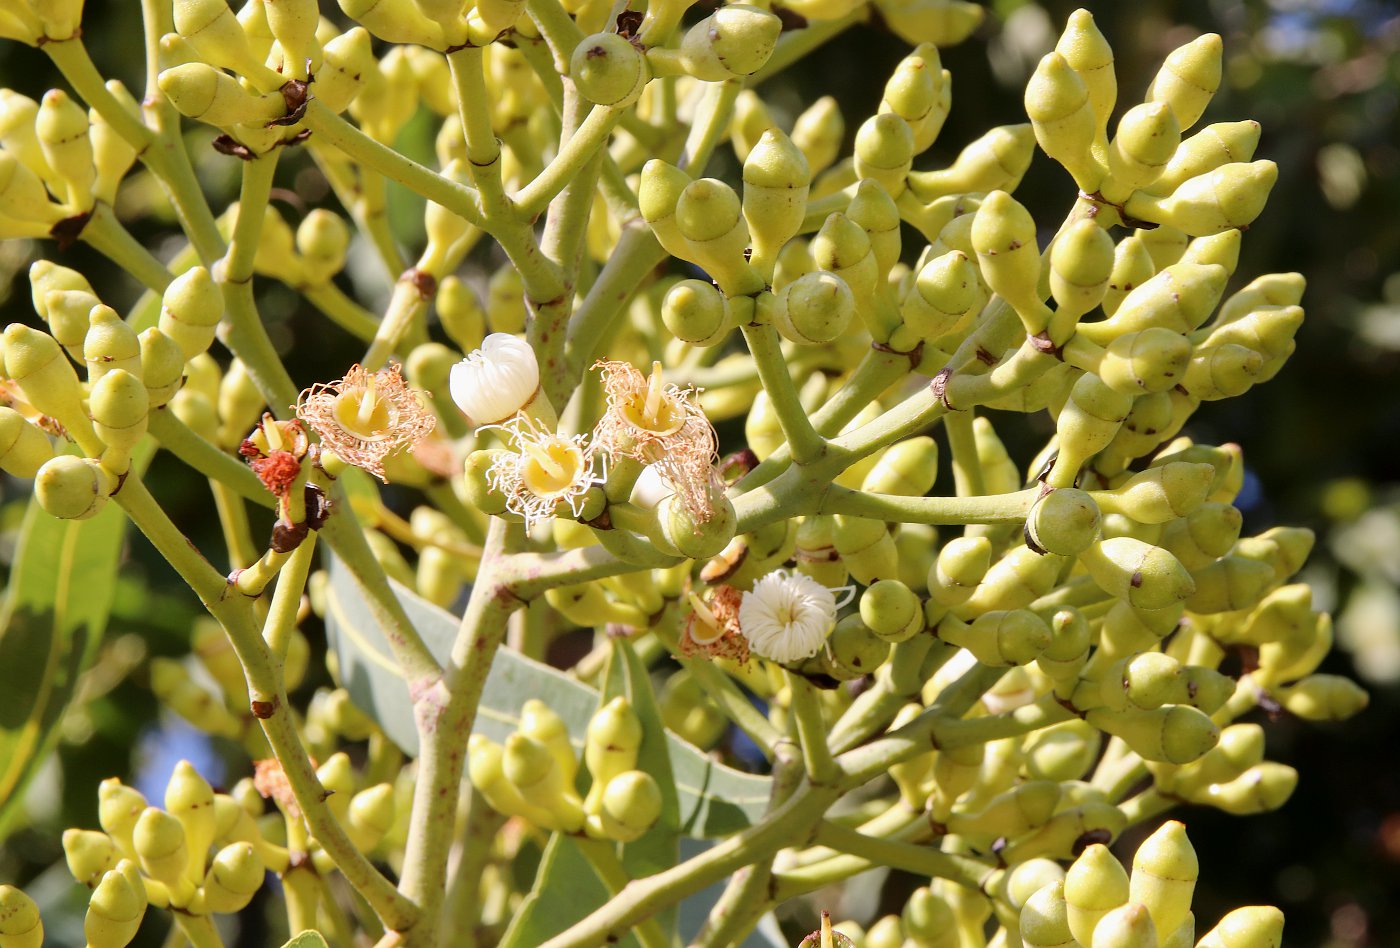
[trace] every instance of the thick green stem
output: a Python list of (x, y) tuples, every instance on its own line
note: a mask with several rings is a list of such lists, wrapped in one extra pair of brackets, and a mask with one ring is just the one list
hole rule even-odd
[(173, 279), (167, 269), (120, 224), (109, 205), (99, 202), (93, 208), (91, 215), (82, 230), (81, 239), (108, 258), (154, 293), (162, 293)]
[(1031, 488), (1011, 494), (964, 497), (915, 497), (869, 493), (833, 486), (823, 499), (818, 509), (820, 513), (863, 517), (894, 522), (951, 525), (975, 523), (1016, 523), (1024, 520), (1040, 493), (1039, 488)]
[(802, 465), (815, 460), (823, 451), (824, 441), (814, 428), (806, 410), (799, 401), (797, 389), (787, 369), (776, 330), (770, 325), (745, 325), (742, 330), (757, 368), (759, 376), (795, 463)]
[[(630, 881), (629, 875), (618, 856), (613, 842), (580, 837), (575, 841), (611, 895), (615, 896), (624, 890)], [(667, 948), (670, 942), (656, 919), (647, 919), (640, 922), (632, 931), (642, 948)]]

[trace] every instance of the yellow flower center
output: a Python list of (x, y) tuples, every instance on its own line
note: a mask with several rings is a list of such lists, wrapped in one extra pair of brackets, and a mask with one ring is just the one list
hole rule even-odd
[(388, 435), (393, 425), (394, 413), (392, 403), (378, 396), (374, 376), (369, 376), (364, 390), (348, 390), (337, 395), (334, 404), (334, 416), (337, 423), (348, 433), (361, 441), (372, 441)]
[(686, 415), (676, 404), (674, 399), (667, 397), (664, 388), (661, 363), (654, 361), (646, 392), (633, 395), (620, 408), (620, 413), (628, 423), (638, 428), (664, 435), (669, 435), (679, 430), (686, 420)]
[(523, 449), (528, 457), (521, 471), (521, 479), (526, 489), (538, 496), (549, 498), (565, 494), (576, 484), (580, 476), (584, 475), (585, 459), (579, 446), (571, 440), (556, 437), (552, 437), (540, 442), (523, 439)]

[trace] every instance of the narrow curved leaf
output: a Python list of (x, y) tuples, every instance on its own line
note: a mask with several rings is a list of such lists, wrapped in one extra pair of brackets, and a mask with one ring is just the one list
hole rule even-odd
[[(337, 661), (339, 679), (357, 705), (381, 725), (387, 736), (408, 754), (416, 754), (418, 745), (409, 692), (387, 646), (384, 635), (351, 573), (332, 557), (326, 591), (326, 621), (328, 636)], [(709, 838), (741, 831), (761, 818), (769, 801), (770, 779), (747, 774), (714, 761), (692, 745), (667, 730), (666, 747), (677, 793), (677, 825), (686, 836)], [(501, 742), (518, 727), (521, 706), (529, 697), (543, 700), (565, 720), (575, 747), (581, 752), (587, 724), (600, 702), (599, 692), (551, 667), (504, 649), (497, 654), (483, 692), (474, 730)], [(448, 655), (460, 620), (391, 580), (391, 584), (409, 618), (431, 651), (442, 661)]]
[[(554, 833), (546, 846), (532, 889), (517, 909), (500, 943), (500, 948), (535, 948), (581, 920), (609, 899), (608, 891), (574, 838), (564, 833)], [(635, 948), (638, 942), (629, 933), (618, 944)]]

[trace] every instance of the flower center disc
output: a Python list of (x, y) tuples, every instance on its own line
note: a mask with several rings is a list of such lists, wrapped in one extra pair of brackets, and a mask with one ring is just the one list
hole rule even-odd
[(346, 432), (362, 441), (372, 441), (391, 435), (394, 419), (394, 414), (391, 403), (386, 399), (379, 398), (373, 391), (345, 392), (337, 397), (334, 404), (334, 419)]
[(676, 433), (685, 422), (685, 413), (678, 410), (670, 398), (661, 398), (654, 417), (649, 417), (646, 411), (647, 395), (643, 392), (630, 397), (621, 407), (620, 414), (628, 423), (638, 429), (664, 436)]
[(547, 498), (564, 494), (574, 485), (583, 465), (583, 455), (578, 446), (569, 440), (554, 438), (534, 446), (528, 452), (528, 458), (523, 466), (521, 475), (524, 486), (532, 493)]

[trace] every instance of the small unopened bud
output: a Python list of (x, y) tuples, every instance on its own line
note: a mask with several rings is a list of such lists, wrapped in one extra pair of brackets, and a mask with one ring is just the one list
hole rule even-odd
[(63, 91), (54, 89), (44, 95), (35, 120), (35, 132), (49, 167), (62, 182), (66, 190), (66, 203), (76, 209), (90, 208), (93, 201), (93, 188), (96, 176), (88, 115), (83, 108)]
[(1081, 555), (1081, 561), (1095, 582), (1107, 592), (1139, 609), (1153, 610), (1168, 607), (1191, 596), (1197, 587), (1192, 577), (1173, 556), (1164, 549), (1127, 537), (1114, 537), (1093, 545)]
[(1015, 189), (1028, 169), (1036, 144), (1033, 128), (1028, 124), (995, 127), (965, 147), (949, 168), (939, 171), (913, 171), (908, 174), (909, 189), (925, 204), (945, 195)]
[(911, 167), (914, 154), (914, 139), (908, 124), (894, 113), (878, 113), (865, 121), (857, 131), (854, 147), (854, 167), (858, 177), (874, 179), (892, 198), (896, 198), (905, 191), (907, 175)]
[(1185, 181), (1167, 198), (1157, 199), (1139, 191), (1124, 204), (1124, 212), (1138, 219), (1172, 226), (1192, 236), (1211, 235), (1228, 229), (1247, 227), (1262, 211), (1278, 175), (1276, 163), (1262, 160), (1248, 163), (1231, 163)]
[(182, 115), (212, 125), (223, 127), (242, 125), (262, 126), (281, 118), (286, 114), (285, 100), (278, 94), (255, 95), (249, 92), (232, 76), (205, 63), (186, 63), (161, 71), (159, 78), (160, 90)]
[(861, 595), (859, 609), (861, 621), (873, 632), (881, 638), (891, 642), (904, 641), (923, 629), (923, 612), (917, 596), (902, 582), (892, 579), (883, 579), (869, 586)]
[(1035, 660), (1050, 644), (1051, 636), (1048, 626), (1036, 614), (1024, 609), (1006, 611), (990, 611), (979, 616), (968, 626), (951, 616), (945, 618), (938, 628), (939, 637), (953, 644), (968, 649), (980, 662), (995, 667), (1020, 666)]
[(705, 487), (709, 502), (702, 505), (708, 515), (702, 520), (679, 494), (671, 494), (656, 506), (662, 537), (684, 557), (704, 560), (718, 554), (734, 537), (737, 525), (737, 519), (732, 502), (712, 484)]
[(794, 125), (791, 137), (793, 143), (806, 157), (810, 173), (815, 176), (831, 165), (838, 155), (844, 138), (845, 126), (838, 104), (832, 96), (825, 96), (820, 98), (799, 115)]
[(1075, 941), (1069, 927), (1067, 903), (1064, 896), (1064, 881), (1058, 881), (1045, 886), (1038, 890), (1026, 900), (1019, 914), (1019, 924), (1022, 943), (1027, 948), (1064, 948)]
[(940, 604), (947, 606), (959, 605), (973, 595), (990, 568), (992, 549), (990, 541), (985, 537), (959, 537), (949, 541), (940, 552), (934, 567), (930, 571), (927, 584), (932, 598)]
[(157, 327), (150, 327), (142, 332), (139, 337), (141, 355), (140, 376), (147, 393), (150, 408), (155, 409), (166, 405), (181, 386), (184, 374), (186, 358), (178, 344), (169, 336)]
[[(1025, 320), (1028, 316), (1035, 317), (1045, 308), (1038, 291), (1041, 267), (1034, 220), (1025, 208), (1004, 191), (992, 191), (977, 210), (972, 227), (972, 241), (978, 257), (982, 275), (991, 289), (1010, 303)], [(1045, 328), (1043, 324), (1037, 325), (1034, 318), (1026, 323), (1028, 331), (1039, 332)]]
[(192, 887), (185, 874), (189, 859), (185, 833), (181, 823), (174, 817), (154, 807), (148, 807), (137, 821), (133, 833), (133, 841), (142, 869), (146, 875), (171, 887), (172, 899), (177, 899), (177, 893), (192, 894)]
[(906, 327), (922, 339), (931, 340), (960, 330), (968, 320), (980, 296), (976, 269), (964, 253), (955, 250), (930, 259), (918, 272), (901, 302), (900, 312)]
[(584, 807), (589, 813), (596, 813), (606, 786), (613, 778), (636, 767), (637, 756), (642, 740), (642, 723), (626, 698), (619, 696), (601, 707), (589, 721), (584, 746), (584, 759), (592, 781)]
[(8, 948), (12, 945), (16, 948), (41, 948), (44, 942), (44, 929), (38, 908), (34, 901), (18, 887), (8, 884), (0, 884), (0, 937)]
[(1170, 52), (1148, 90), (1147, 97), (1149, 101), (1166, 103), (1171, 109), (1181, 130), (1194, 125), (1204, 112), (1220, 85), (1222, 74), (1222, 57), (1223, 45), (1220, 35), (1208, 33)]
[(134, 884), (131, 875), (114, 868), (104, 875), (92, 894), (84, 920), (84, 934), (90, 948), (122, 948), (134, 938), (139, 928), (147, 906), (146, 893), (138, 875)]
[(748, 226), (741, 212), (741, 199), (728, 184), (713, 178), (702, 178), (688, 184), (678, 197), (675, 209), (676, 228), (687, 244), (688, 252), (682, 255), (706, 269), (728, 296), (746, 295), (762, 288), (762, 281), (745, 260), (744, 253), (750, 242)]
[[(1177, 333), (1190, 333), (1207, 319), (1219, 301), (1229, 277), (1228, 271), (1222, 266), (1176, 263), (1138, 285), (1122, 299), (1110, 320), (1080, 326), (1086, 336), (1101, 345), (1107, 345), (1119, 335), (1151, 328), (1161, 328)], [(1138, 245), (1146, 254), (1146, 247), (1138, 240)]]
[(1278, 696), (1284, 707), (1290, 712), (1306, 720), (1317, 721), (1344, 721), (1365, 709), (1369, 703), (1369, 695), (1363, 688), (1350, 679), (1341, 676), (1324, 674), (1312, 674), (1283, 690)]
[(1069, 172), (1081, 190), (1090, 193), (1098, 190), (1104, 171), (1091, 152), (1096, 132), (1097, 116), (1086, 83), (1072, 68), (1060, 52), (1054, 51), (1042, 58), (1027, 84), (1024, 99), (1027, 112), (1042, 150)]
[(1094, 496), (1105, 510), (1124, 514), (1143, 524), (1165, 523), (1190, 514), (1204, 503), (1215, 477), (1215, 470), (1211, 465), (1180, 462), (1172, 462), (1140, 472), (1112, 491), (1100, 492)]
[(771, 55), (782, 27), (781, 20), (770, 11), (744, 4), (731, 4), (720, 9), (692, 26), (682, 39), (680, 49), (682, 62), (688, 74), (705, 81), (718, 81), (749, 76), (761, 69)]
[(203, 907), (212, 913), (229, 914), (241, 911), (251, 900), (264, 881), (266, 868), (255, 846), (249, 842), (234, 842), (222, 848), (215, 854), (201, 888)]
[(596, 104), (614, 108), (626, 108), (637, 101), (651, 76), (651, 70), (643, 53), (627, 39), (616, 33), (596, 33), (583, 39), (574, 50), (570, 62), (570, 75), (583, 97)]
[(1147, 102), (1128, 110), (1119, 121), (1116, 133), (1107, 151), (1109, 174), (1109, 183), (1105, 185), (1104, 197), (1111, 201), (1123, 201), (1134, 192), (1149, 185), (1161, 175), (1180, 144), (1180, 128), (1171, 109), (1161, 103)]
[(1110, 911), (1126, 903), (1129, 896), (1129, 875), (1105, 845), (1094, 843), (1087, 847), (1068, 869), (1063, 890), (1068, 925), (1075, 939), (1081, 945), (1091, 945), (1094, 930), (1100, 919)]
[(1077, 74), (1086, 87), (1096, 120), (1096, 135), (1101, 138), (1105, 135), (1107, 123), (1116, 102), (1117, 90), (1113, 51), (1094, 21), (1093, 15), (1087, 9), (1079, 9), (1069, 15), (1064, 31), (1054, 48)]
[[(1115, 260), (1115, 247), (1112, 239), (1106, 230), (1093, 221), (1078, 221), (1057, 238), (1051, 249), (1049, 282), (1052, 295), (1059, 307), (1059, 314), (1073, 312), (1076, 319), (1101, 303), (1107, 291)], [(1061, 317), (1056, 323), (1065, 321)]]
[(296, 230), (296, 246), (302, 257), (303, 272), (309, 285), (324, 285), (343, 268), (350, 240), (350, 233), (342, 217), (328, 210), (317, 208), (307, 215)]
[(91, 388), (89, 405), (95, 432), (108, 447), (102, 456), (102, 464), (111, 473), (118, 476), (126, 472), (129, 465), (130, 453), (146, 432), (150, 406), (150, 399), (144, 384), (138, 377), (122, 369), (115, 369), (104, 374)]
[(173, 24), (178, 35), (188, 42), (200, 59), (214, 66), (246, 76), (258, 75), (264, 68), (260, 58), (254, 55), (244, 28), (225, 0), (175, 0), (173, 12)]
[(1246, 906), (1229, 913), (1197, 943), (1197, 948), (1281, 948), (1284, 923), (1283, 912), (1272, 906)]
[(1146, 907), (1138, 903), (1132, 902), (1106, 912), (1095, 927), (1091, 948), (1158, 948), (1157, 931), (1152, 918)]
[(604, 790), (598, 815), (607, 838), (625, 842), (632, 842), (642, 837), (659, 818), (662, 807), (662, 795), (658, 784), (650, 774), (637, 770), (630, 770), (613, 777)]
[(1177, 820), (1169, 820), (1142, 843), (1134, 855), (1129, 899), (1146, 907), (1157, 930), (1169, 933), (1175, 931), (1190, 914), (1191, 899), (1199, 872), (1199, 865), (1195, 851), (1186, 835), (1185, 826)]
[(63, 832), (62, 841), (68, 867), (77, 882), (91, 888), (95, 888), (106, 872), (115, 868), (120, 856), (115, 844), (107, 834), (90, 830), (68, 829)]
[(96, 460), (63, 454), (54, 457), (43, 464), (35, 474), (34, 494), (42, 508), (51, 515), (62, 519), (85, 520), (97, 515), (106, 505), (111, 491), (115, 485), (115, 479), (104, 471)]
[(419, 45), (441, 50), (446, 44), (445, 31), (442, 24), (428, 17), (413, 0), (337, 0), (345, 15), (358, 22), (377, 37), (389, 43)]
[(839, 275), (820, 269), (804, 275), (785, 286), (778, 297), (778, 304), (773, 313), (774, 324), (785, 338), (803, 345), (824, 345), (835, 340), (845, 332), (856, 312), (856, 303), (850, 287)]
[(54, 457), (53, 449), (48, 437), (12, 408), (0, 407), (0, 468), (12, 476), (20, 478), (33, 478), (42, 466)]
[(1027, 535), (1041, 550), (1058, 555), (1075, 556), (1087, 549), (1099, 536), (1101, 519), (1099, 507), (1087, 492), (1074, 488), (1060, 488), (1049, 492), (1040, 498), (1031, 509), (1026, 522)]
[(315, 94), (318, 101), (333, 113), (341, 113), (358, 94), (373, 70), (377, 68), (369, 31), (357, 26), (325, 43), (322, 52), (322, 68), (316, 73)]
[(1123, 709), (1116, 711), (1100, 709), (1087, 711), (1086, 720), (1107, 733), (1119, 737), (1134, 751), (1147, 760), (1183, 765), (1199, 758), (1216, 745), (1220, 728), (1200, 709), (1184, 705), (1168, 705), (1148, 710)]
[(663, 300), (661, 310), (663, 322), (676, 337), (692, 345), (706, 347), (714, 345), (721, 341), (732, 327), (722, 294), (711, 283), (691, 279), (679, 281), (668, 290)]
[(812, 175), (802, 151), (785, 135), (774, 127), (766, 130), (745, 159), (743, 169), (743, 213), (754, 242), (754, 257), (761, 261), (773, 261), (785, 243), (799, 232), (804, 217)]
[(213, 340), (224, 310), (222, 292), (204, 267), (195, 267), (173, 280), (163, 294), (159, 328), (179, 345), (186, 358), (190, 359), (208, 349)]
[(910, 893), (900, 917), (906, 938), (919, 943), (936, 944), (945, 933), (956, 928), (957, 921), (953, 908), (947, 900), (926, 886), (921, 886)]
[(1182, 142), (1176, 153), (1158, 178), (1149, 189), (1152, 193), (1164, 195), (1171, 193), (1187, 180), (1207, 173), (1226, 164), (1251, 161), (1260, 137), (1261, 129), (1258, 122), (1247, 120), (1238, 122), (1211, 124)]

